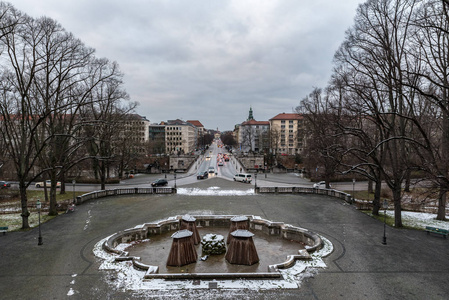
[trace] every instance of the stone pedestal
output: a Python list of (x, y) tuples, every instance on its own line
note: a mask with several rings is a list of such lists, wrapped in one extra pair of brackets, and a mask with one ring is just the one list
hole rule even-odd
[(192, 263), (196, 262), (198, 257), (197, 258), (197, 253), (194, 245), (192, 237), (193, 233), (188, 230), (180, 230), (172, 235), (173, 240), (169, 255), (167, 261), (167, 266), (171, 266), (178, 267)]
[(228, 247), (228, 250), (225, 257), (228, 262), (232, 264), (245, 265), (252, 265), (259, 262), (259, 258), (252, 238), (253, 234), (247, 230), (237, 230), (231, 233), (232, 237), (231, 241)]
[(235, 231), (240, 229), (244, 230), (248, 230), (249, 228), (249, 221), (248, 217), (244, 216), (235, 216), (230, 219), (231, 223), (231, 224), (227, 239), (227, 244), (230, 244), (232, 237), (231, 233)]
[(181, 220), (180, 229), (183, 230), (185, 229), (191, 231), (193, 234), (193, 241), (194, 245), (198, 245), (199, 244), (201, 240), (198, 230), (196, 226), (196, 219), (193, 217), (189, 215), (184, 215)]

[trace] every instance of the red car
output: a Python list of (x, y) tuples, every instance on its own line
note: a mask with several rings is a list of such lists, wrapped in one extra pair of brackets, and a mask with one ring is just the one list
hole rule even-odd
[(11, 184), (8, 182), (4, 181), (0, 181), (0, 187), (1, 189), (10, 188)]

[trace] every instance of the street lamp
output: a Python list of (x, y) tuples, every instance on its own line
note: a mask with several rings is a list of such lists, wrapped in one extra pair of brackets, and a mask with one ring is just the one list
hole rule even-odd
[(175, 184), (174, 186), (175, 190), (177, 188), (176, 181), (176, 172), (174, 175)]
[(75, 189), (76, 181), (74, 180), (72, 180), (73, 190), (73, 203), (75, 203)]
[(42, 245), (43, 244), (41, 232), (41, 223), (40, 219), (41, 207), (41, 203), (39, 199), (38, 199), (36, 203), (36, 208), (38, 209), (39, 221), (39, 232), (38, 241), (38, 245)]
[(382, 244), (385, 245), (387, 244), (386, 239), (386, 211), (388, 207), (388, 203), (387, 199), (384, 199), (383, 203), (384, 213), (384, 226), (383, 239)]
[(257, 188), (257, 173), (255, 173), (255, 191)]
[(353, 189), (352, 198), (352, 202), (354, 202), (355, 187), (356, 179), (355, 178), (352, 180), (353, 184)]

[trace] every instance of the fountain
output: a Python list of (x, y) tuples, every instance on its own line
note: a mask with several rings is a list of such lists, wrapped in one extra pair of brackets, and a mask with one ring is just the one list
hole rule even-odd
[[(296, 227), (279, 222), (274, 222), (254, 216), (201, 215), (193, 216), (185, 215), (172, 217), (153, 223), (146, 223), (112, 235), (103, 242), (102, 248), (107, 252), (118, 254), (114, 261), (131, 261), (135, 268), (145, 271), (144, 279), (159, 278), (167, 279), (236, 278), (283, 278), (279, 270), (293, 267), (297, 260), (312, 260), (310, 253), (317, 251), (322, 247), (323, 243), (319, 235), (302, 228)], [(186, 225), (195, 227), (203, 237), (208, 234), (221, 235), (227, 235), (230, 229), (241, 225), (249, 228), (232, 230), (230, 242), (226, 256), (222, 254), (212, 255), (206, 260), (198, 260), (197, 252), (202, 245), (194, 246), (193, 240), (194, 232), (182, 228)], [(135, 243), (125, 251), (116, 249), (120, 243)], [(187, 250), (178, 251), (187, 245)], [(166, 249), (170, 249), (170, 243), (172, 248), (169, 253)], [(244, 246), (246, 250), (238, 250)], [(231, 243), (236, 239), (235, 246)], [(160, 265), (166, 259), (166, 264)], [(181, 255), (180, 259), (174, 258)]]

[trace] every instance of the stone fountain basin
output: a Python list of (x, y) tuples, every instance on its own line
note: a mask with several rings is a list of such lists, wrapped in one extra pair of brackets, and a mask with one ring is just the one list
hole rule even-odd
[[(175, 216), (153, 223), (146, 223), (117, 233), (108, 238), (103, 245), (104, 250), (118, 254), (117, 261), (131, 260), (136, 268), (146, 270), (145, 279), (158, 278), (172, 279), (231, 278), (282, 278), (279, 270), (293, 266), (298, 259), (310, 260), (310, 253), (320, 249), (324, 243), (318, 235), (305, 229), (285, 224), (281, 222), (274, 222), (255, 216), (247, 216), (249, 220), (249, 230), (256, 235), (253, 238), (260, 260), (260, 262), (251, 266), (230, 264), (224, 259), (225, 254), (209, 256), (206, 261), (201, 261), (180, 267), (167, 267), (166, 263), (172, 242), (171, 235), (180, 229), (180, 221), (183, 216)], [(197, 227), (201, 237), (209, 233), (227, 236), (231, 223), (230, 219), (236, 216), (212, 215), (200, 215), (195, 217)], [(115, 249), (120, 243), (132, 243), (132, 245), (124, 251)], [(201, 244), (196, 246), (199, 259), (202, 255), (201, 250)]]

